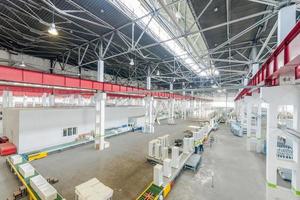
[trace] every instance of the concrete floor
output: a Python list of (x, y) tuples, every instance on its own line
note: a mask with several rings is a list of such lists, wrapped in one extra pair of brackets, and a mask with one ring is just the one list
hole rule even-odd
[(246, 137), (241, 138), (232, 135), (227, 127), (222, 126), (217, 132), (213, 132), (216, 141), (211, 148), (206, 145), (203, 157), (202, 166), (196, 174), (192, 172), (185, 171), (177, 181), (173, 189), (168, 198), (171, 200), (189, 200), (193, 199), (210, 200), (222, 199), (223, 200), (261, 200), (266, 199), (265, 168), (265, 160), (264, 156), (253, 153), (246, 150)]
[[(188, 125), (195, 125), (195, 123), (181, 120), (177, 120), (176, 125), (167, 125), (166, 121), (156, 127), (156, 134), (130, 133), (114, 137), (107, 139), (110, 143), (110, 148), (100, 152), (94, 150), (92, 145), (87, 145), (73, 149), (64, 152), (51, 155), (46, 158), (32, 162), (32, 165), (45, 177), (55, 177), (59, 179), (59, 182), (53, 186), (68, 200), (74, 199), (74, 187), (94, 177), (98, 178), (102, 182), (114, 190), (114, 200), (131, 200), (136, 198), (153, 179), (152, 174), (153, 169), (151, 165), (146, 162), (146, 158), (148, 147), (148, 141), (162, 135), (169, 134), (172, 143), (175, 138), (182, 138), (184, 129), (185, 131)], [(0, 173), (4, 173), (11, 182), (8, 185), (16, 189), (16, 183), (6, 167), (4, 171), (0, 168)], [(13, 190), (7, 193), (0, 184), (0, 194), (11, 195)]]
[[(44, 159), (31, 162), (35, 168), (45, 177), (55, 177), (59, 179), (59, 183), (55, 184), (55, 188), (68, 200), (74, 199), (74, 187), (79, 184), (91, 178), (95, 177), (114, 190), (114, 200), (131, 200), (136, 198), (152, 180), (152, 167), (145, 159), (148, 147), (148, 141), (161, 135), (170, 134), (172, 140), (183, 137), (183, 131), (186, 130), (188, 125), (195, 125), (195, 122), (177, 120), (177, 125), (168, 125), (164, 123), (156, 127), (156, 133), (151, 135), (139, 133), (130, 133), (108, 139), (110, 143), (110, 148), (101, 152), (95, 151), (91, 145), (87, 145), (60, 153), (54, 154)], [(251, 200), (255, 199), (259, 200), (266, 199), (265, 174), (265, 161), (263, 156), (250, 152), (246, 151), (246, 138), (235, 137), (230, 133), (228, 128), (222, 126), (220, 130), (214, 133), (216, 141), (212, 148), (206, 147), (203, 157), (203, 163), (201, 168), (196, 174), (190, 171), (184, 171), (177, 180), (173, 189), (168, 197), (169, 200), (189, 200), (193, 199), (212, 200), (218, 199), (227, 200)], [(16, 178), (10, 173), (5, 165), (3, 158), (0, 158), (0, 200), (5, 200), (7, 196), (11, 195), (18, 185)]]

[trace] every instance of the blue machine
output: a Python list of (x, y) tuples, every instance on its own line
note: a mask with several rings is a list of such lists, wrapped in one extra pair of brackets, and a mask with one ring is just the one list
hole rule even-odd
[(240, 137), (244, 136), (243, 135), (243, 130), (241, 126), (240, 122), (236, 121), (232, 121), (230, 124), (230, 129), (233, 134), (234, 135)]

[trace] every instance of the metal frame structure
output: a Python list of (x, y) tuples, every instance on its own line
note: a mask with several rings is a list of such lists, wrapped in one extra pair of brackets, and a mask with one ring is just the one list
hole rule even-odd
[[(299, 49), (300, 35), (300, 21), (296, 25), (286, 37), (280, 44), (266, 61), (267, 62), (263, 63), (260, 69), (253, 77), (249, 82), (247, 86), (274, 86), (279, 85), (279, 75), (291, 74), (293, 75), (296, 83), (300, 78), (300, 56), (299, 58), (300, 53)], [(251, 95), (253, 91), (251, 88), (245, 88), (239, 92), (236, 97), (235, 101), (242, 99), (243, 97)]]
[[(277, 24), (273, 26), (272, 33), (265, 38), (260, 38), (255, 45), (261, 48), (255, 61), (248, 59), (247, 51), (253, 47), (253, 41), (244, 41), (237, 44), (231, 43), (250, 31), (265, 24), (277, 14), (277, 7), (273, 5), (271, 10), (268, 6), (265, 11), (256, 13), (237, 19), (231, 18), (231, 5), (230, 0), (226, 0), (226, 22), (204, 28), (200, 27), (199, 21), (204, 13), (209, 9), (214, 0), (210, 0), (199, 15), (195, 16), (195, 11), (189, 0), (164, 1), (146, 0), (141, 0), (142, 4), (149, 7), (149, 13), (142, 17), (123, 20), (117, 25), (113, 25), (100, 17), (101, 14), (111, 16), (107, 12), (120, 10), (124, 13), (124, 8), (117, 7), (116, 1), (107, 0), (100, 3), (104, 10), (96, 10), (101, 13), (97, 14), (91, 9), (92, 4), (82, 5), (76, 0), (65, 1), (49, 0), (43, 0), (41, 2), (8, 0), (1, 3), (3, 11), (0, 15), (3, 22), (0, 26), (0, 45), (5, 48), (28, 54), (51, 59), (55, 63), (60, 63), (60, 70), (64, 70), (67, 64), (74, 65), (74, 68), (78, 68), (78, 74), (81, 75), (82, 69), (95, 70), (96, 61), (105, 60), (106, 72), (114, 76), (128, 78), (128, 84), (132, 81), (143, 81), (147, 76), (151, 76), (156, 89), (165, 88), (175, 79), (174, 88), (181, 88), (183, 82), (187, 83), (185, 87), (200, 87), (215, 84), (219, 87), (226, 87), (240, 84), (247, 72), (250, 65), (255, 62), (262, 63), (275, 46), (271, 40)], [(193, 59), (205, 66), (205, 70), (214, 66), (221, 72), (219, 76), (201, 77), (186, 66), (179, 60), (186, 55), (172, 55), (163, 45), (170, 41), (177, 41)], [(226, 27), (228, 40), (209, 50), (199, 44), (206, 43), (203, 33), (221, 28)], [(158, 20), (172, 35), (171, 39), (160, 41), (155, 40), (148, 27), (151, 20)], [(261, 16), (262, 18), (238, 34), (232, 36), (229, 26)], [(48, 36), (45, 30), (50, 25), (52, 17), (55, 17), (57, 28), (62, 34), (55, 39)], [(149, 21), (144, 27), (140, 28), (140, 20), (151, 17)], [(132, 57), (136, 65), (130, 66), (129, 61)], [(180, 15), (180, 20), (174, 17), (177, 11)], [(194, 16), (187, 15), (189, 9)], [(238, 55), (240, 59), (235, 58), (233, 54)], [(111, 9), (112, 5), (116, 10), (105, 10)], [(31, 25), (38, 22), (39, 26)], [(226, 54), (229, 58), (222, 58)], [(49, 72), (54, 72), (52, 67)], [(159, 71), (160, 75), (154, 75)]]

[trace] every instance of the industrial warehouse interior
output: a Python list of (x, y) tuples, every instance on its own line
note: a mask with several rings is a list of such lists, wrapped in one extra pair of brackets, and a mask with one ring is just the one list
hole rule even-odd
[(300, 200), (300, 87), (300, 0), (0, 0), (0, 200), (206, 200)]

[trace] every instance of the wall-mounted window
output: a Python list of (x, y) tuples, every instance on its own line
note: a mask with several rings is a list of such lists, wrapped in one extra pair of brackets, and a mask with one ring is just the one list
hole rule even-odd
[(72, 132), (73, 128), (68, 128), (68, 136), (72, 136)]
[(63, 137), (75, 135), (77, 134), (77, 127), (71, 127), (69, 128), (64, 128), (63, 131)]
[(73, 135), (76, 135), (77, 133), (77, 128), (75, 127), (73, 127)]
[(67, 129), (63, 129), (63, 137), (67, 136)]

